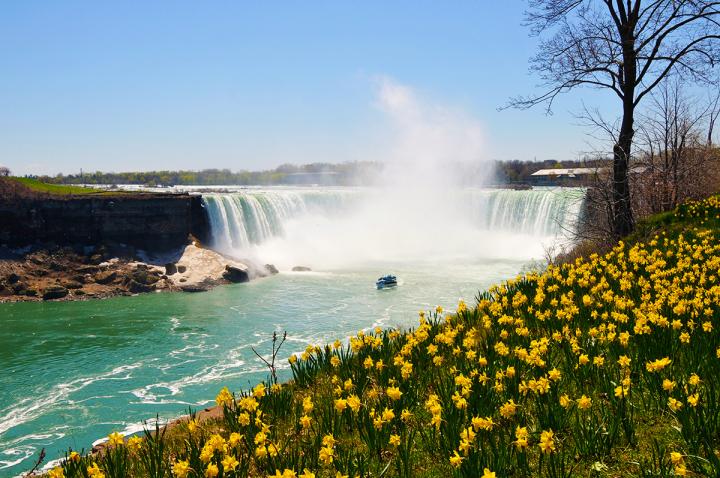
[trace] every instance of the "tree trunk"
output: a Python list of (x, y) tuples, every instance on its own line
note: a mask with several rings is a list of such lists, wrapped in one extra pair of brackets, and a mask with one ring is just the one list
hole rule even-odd
[(630, 198), (629, 171), (629, 162), (634, 132), (633, 128), (635, 91), (637, 75), (637, 59), (635, 49), (635, 38), (634, 31), (636, 19), (631, 19), (620, 31), (623, 47), (623, 63), (620, 67), (621, 75), (621, 84), (623, 91), (623, 115), (618, 140), (613, 149), (613, 170), (612, 193), (613, 215), (613, 231), (618, 239), (631, 233), (634, 228), (634, 223)]
[(613, 204), (613, 227), (615, 235), (619, 238), (627, 235), (633, 231), (634, 223), (630, 199), (629, 174), (629, 159), (632, 145), (633, 127), (633, 112), (628, 113), (624, 112), (620, 133), (617, 144), (614, 147), (612, 192)]

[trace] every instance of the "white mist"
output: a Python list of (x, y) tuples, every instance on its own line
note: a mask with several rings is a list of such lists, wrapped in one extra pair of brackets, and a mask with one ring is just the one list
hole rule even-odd
[[(375, 189), (357, 192), (362, 199), (342, 215), (304, 214), (283, 222), (283, 235), (234, 253), (264, 263), (273, 263), (283, 271), (298, 265), (307, 265), (318, 271), (359, 267), (377, 267), (379, 272), (390, 269), (393, 265), (412, 263), (429, 265), (450, 261), (470, 262), (493, 258), (526, 259), (543, 257), (543, 239), (536, 235), (482, 228), (478, 223), (476, 205), (469, 204), (470, 195), (459, 187), (457, 164), (476, 164), (483, 161), (483, 129), (479, 121), (462, 112), (423, 100), (413, 89), (387, 78), (379, 78), (377, 82), (377, 104), (388, 120), (391, 140), (384, 151), (369, 159), (382, 161), (385, 166), (384, 173)], [(485, 172), (484, 177), (471, 178), (471, 183), (480, 185), (492, 171), (488, 161), (485, 168), (471, 168)]]

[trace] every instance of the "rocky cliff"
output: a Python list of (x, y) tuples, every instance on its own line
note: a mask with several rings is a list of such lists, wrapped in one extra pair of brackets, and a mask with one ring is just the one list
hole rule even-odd
[(187, 243), (190, 234), (205, 242), (208, 237), (208, 221), (200, 196), (165, 194), (120, 194), (113, 195), (58, 197), (51, 196), (35, 197), (7, 195), (0, 197), (0, 244), (16, 247), (42, 243), (97, 245), (101, 243), (118, 243), (153, 252), (172, 250)]

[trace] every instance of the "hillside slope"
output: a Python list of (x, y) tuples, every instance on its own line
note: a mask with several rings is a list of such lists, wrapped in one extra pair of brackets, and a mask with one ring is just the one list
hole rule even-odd
[(720, 237), (720, 200), (716, 197), (680, 207), (676, 212), (646, 223), (644, 231), (658, 230), (650, 239), (618, 244), (611, 252), (519, 277), (480, 294), (475, 308), (460, 302), (456, 314), (445, 314), (441, 308), (420, 315), (418, 328), (412, 331), (375, 330), (323, 348), (310, 346), (301, 357), (290, 357), (293, 379), (289, 384), (267, 383), (233, 397), (226, 389), (218, 394), (216, 419), (186, 419), (164, 432), (126, 440), (114, 433), (105, 451), (94, 456), (73, 455), (50, 476), (161, 476), (196, 477), (275, 476), (279, 477), (412, 476), (426, 477), (583, 476), (717, 476), (720, 472), (720, 322)]

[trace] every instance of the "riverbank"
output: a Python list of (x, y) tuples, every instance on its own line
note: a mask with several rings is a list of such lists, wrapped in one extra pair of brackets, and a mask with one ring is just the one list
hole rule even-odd
[(0, 178), (0, 302), (55, 300), (82, 300), (161, 291), (205, 291), (217, 285), (245, 281), (271, 273), (273, 268), (253, 268), (243, 262), (201, 247), (199, 242), (209, 240), (209, 227), (200, 196), (185, 194), (109, 191), (83, 187), (48, 184), (26, 178)]
[[(406, 332), (378, 329), (356, 334), (349, 342), (323, 347), (310, 346), (304, 353), (290, 356), (293, 380), (284, 384), (267, 381), (234, 396), (225, 388), (215, 397), (224, 414), (204, 420), (184, 420), (160, 437), (128, 441), (112, 434), (106, 454), (76, 457), (60, 466), (65, 477), (79, 476), (72, 470), (96, 465), (110, 477), (120, 462), (126, 476), (147, 476), (147, 466), (174, 472), (176, 476), (368, 476), (494, 476), (601, 476), (713, 476), (720, 472), (718, 457), (718, 385), (714, 379), (720, 371), (717, 348), (720, 293), (717, 274), (720, 258), (720, 198), (684, 205), (647, 223), (654, 230), (648, 239), (630, 238), (603, 256), (595, 255), (502, 283), (479, 296), (475, 308), (459, 303), (456, 315), (446, 315), (441, 308), (421, 314), (419, 328)], [(139, 457), (153, 456), (151, 463)]]
[(198, 242), (193, 242), (172, 252), (154, 255), (121, 245), (93, 247), (37, 247), (24, 250), (12, 250), (0, 247), (0, 302), (88, 300), (155, 292), (203, 292), (220, 285), (247, 281), (277, 272), (270, 266), (259, 268), (200, 246)]

